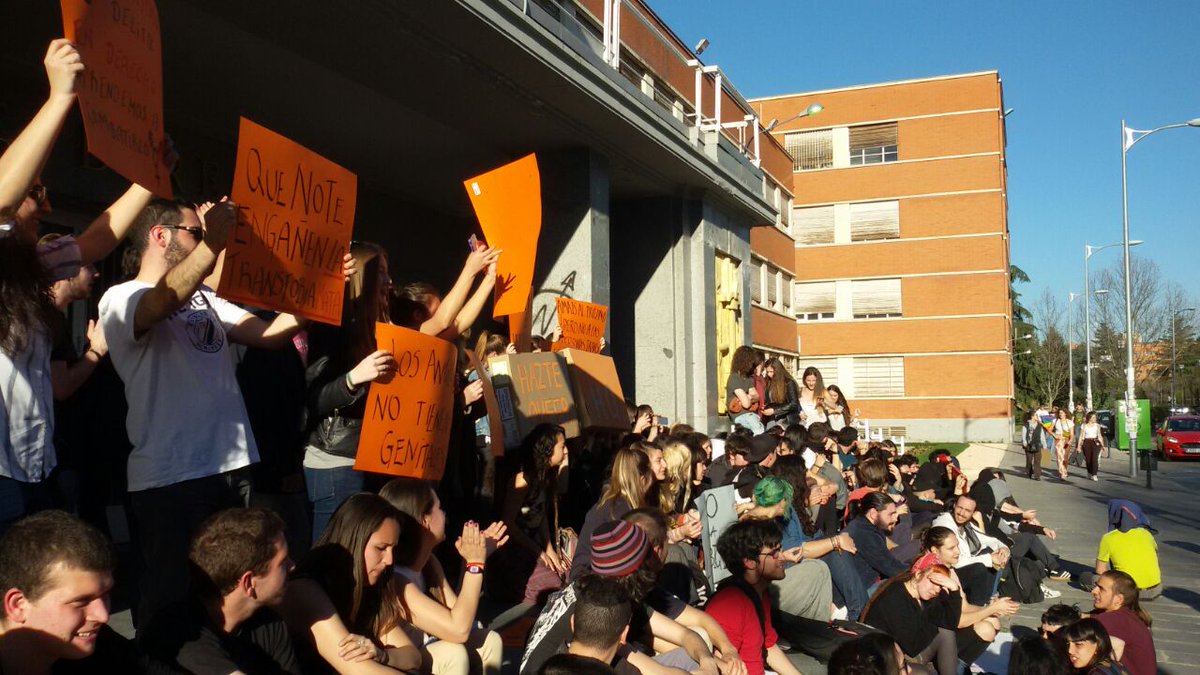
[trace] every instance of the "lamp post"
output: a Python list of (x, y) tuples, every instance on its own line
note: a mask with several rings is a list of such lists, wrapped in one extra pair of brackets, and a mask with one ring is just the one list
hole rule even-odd
[(1069, 369), (1068, 382), (1068, 408), (1073, 416), (1075, 405), (1073, 397), (1074, 393), (1073, 364), (1073, 303), (1079, 294), (1072, 292), (1068, 292), (1068, 325), (1067, 332), (1068, 354), (1068, 365)]
[[(1104, 249), (1121, 246), (1121, 243), (1115, 243), (1102, 246), (1091, 246), (1085, 242), (1085, 289), (1084, 293), (1085, 305), (1086, 362), (1087, 376), (1086, 384), (1085, 407), (1089, 410), (1093, 410), (1091, 349), (1090, 312), (1090, 299), (1091, 295), (1090, 286), (1089, 261), (1092, 255)], [(1135, 246), (1144, 243), (1139, 240), (1131, 241), (1129, 246)], [(1103, 290), (1103, 293), (1108, 293), (1108, 290)], [(1096, 291), (1097, 296), (1102, 291)]]
[(1176, 318), (1182, 313), (1195, 311), (1195, 307), (1189, 307), (1176, 310), (1172, 313), (1171, 326), (1171, 400), (1172, 414), (1177, 406), (1176, 391)]
[(1130, 478), (1137, 478), (1137, 413), (1135, 403), (1135, 371), (1133, 341), (1131, 285), (1131, 242), (1129, 236), (1128, 201), (1127, 194), (1127, 153), (1136, 143), (1150, 135), (1167, 129), (1187, 127), (1200, 127), (1200, 118), (1196, 118), (1183, 123), (1169, 124), (1145, 131), (1128, 128), (1123, 118), (1121, 122), (1122, 149), (1121, 154), (1122, 185), (1123, 229), (1125, 309), (1126, 337), (1126, 429), (1129, 440)]
[(813, 103), (807, 107), (804, 111), (780, 121), (779, 119), (773, 119), (764, 127), (764, 131), (768, 133), (772, 132), (776, 127), (801, 118), (814, 115), (822, 111), (824, 107), (819, 103)]

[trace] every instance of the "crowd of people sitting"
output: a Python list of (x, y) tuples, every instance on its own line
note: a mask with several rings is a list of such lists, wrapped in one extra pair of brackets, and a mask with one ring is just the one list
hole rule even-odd
[[(520, 673), (798, 674), (787, 650), (809, 653), (838, 673), (956, 672), (979, 657), (1020, 604), (1058, 596), (1044, 581), (1070, 578), (1042, 540), (1057, 534), (1016, 503), (1001, 470), (987, 470), (972, 484), (945, 450), (919, 460), (890, 443), (860, 440), (849, 401), (813, 367), (795, 382), (784, 365), (745, 346), (735, 350), (725, 402), (731, 431), (710, 436), (685, 424), (665, 425), (649, 406), (631, 407), (628, 429), (587, 429), (576, 439), (554, 424), (537, 425), (503, 459), (491, 456), (479, 373), (463, 365), (456, 400), (456, 433), (441, 482), (371, 475), (353, 469), (369, 383), (394, 373), (397, 360), (375, 344), (375, 325), (387, 321), (467, 346), (465, 337), (494, 291), (499, 250), (479, 246), (445, 295), (423, 282), (393, 286), (386, 250), (356, 241), (344, 259), (346, 282), (341, 326), (315, 325), (293, 315), (248, 310), (217, 296), (211, 275), (240, 212), (228, 199), (199, 205), (158, 199), (136, 184), (80, 235), (38, 239), (38, 225), (51, 206), (39, 176), (74, 99), (76, 78), (85, 66), (69, 41), (55, 40), (46, 55), (51, 97), (0, 158), (0, 444), (0, 673), (88, 672), (295, 673), (499, 673), (505, 665), (502, 638), (485, 624), (502, 608), (516, 605), (533, 621), (520, 637)], [(1057, 623), (1062, 642), (1022, 642), (1015, 653), (1031, 664), (1068, 656), (1084, 672), (1153, 673), (1154, 651), (1137, 583), (1119, 567), (1136, 534), (1102, 545), (1094, 617)], [(104, 363), (113, 369), (126, 405), (127, 472), (113, 479), (112, 456), (93, 452), (75, 417), (55, 414)], [(84, 351), (73, 354), (60, 309), (89, 293), (96, 262), (125, 242), (129, 279), (106, 290)], [(714, 487), (733, 492), (736, 523), (706, 535), (696, 498)], [(108, 626), (110, 594), (119, 581), (132, 606), (137, 642), (126, 641)], [(502, 338), (484, 332), (474, 346), (480, 361), (512, 349)], [(131, 541), (139, 554), (128, 571), (118, 570), (113, 541)], [(1119, 514), (1118, 531), (1125, 535), (1140, 524)], [(1138, 581), (1157, 586), (1159, 579), (1142, 569)], [(717, 566), (729, 575), (714, 585)]]

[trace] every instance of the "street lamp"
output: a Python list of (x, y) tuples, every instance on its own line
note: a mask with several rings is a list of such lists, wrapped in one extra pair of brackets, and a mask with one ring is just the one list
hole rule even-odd
[(1171, 326), (1171, 344), (1172, 348), (1171, 357), (1171, 406), (1173, 409), (1177, 407), (1175, 379), (1176, 379), (1176, 317), (1182, 313), (1195, 311), (1195, 307), (1189, 307), (1176, 310), (1172, 313)]
[(1124, 275), (1126, 339), (1126, 428), (1129, 438), (1130, 478), (1137, 478), (1137, 451), (1136, 447), (1137, 429), (1137, 413), (1135, 405), (1135, 370), (1133, 344), (1131, 281), (1131, 259), (1129, 231), (1127, 188), (1127, 153), (1137, 142), (1152, 134), (1172, 128), (1193, 127), (1200, 128), (1200, 117), (1182, 123), (1170, 124), (1145, 131), (1128, 128), (1123, 118), (1121, 122), (1122, 149), (1121, 155), (1123, 223)]
[[(1093, 409), (1092, 381), (1091, 376), (1092, 367), (1091, 358), (1090, 303), (1091, 294), (1090, 287), (1089, 260), (1092, 255), (1102, 250), (1122, 245), (1120, 242), (1097, 247), (1085, 243), (1085, 289), (1084, 293), (1085, 305), (1086, 362), (1087, 373), (1085, 406), (1089, 411)], [(1137, 240), (1130, 242), (1130, 246), (1140, 245), (1144, 241)], [(1110, 292), (1107, 290), (1096, 291), (1097, 295)]]
[(804, 111), (780, 121), (779, 119), (772, 119), (763, 130), (768, 133), (780, 125), (805, 117), (814, 115), (823, 111), (823, 106), (819, 103), (813, 103), (807, 107)]

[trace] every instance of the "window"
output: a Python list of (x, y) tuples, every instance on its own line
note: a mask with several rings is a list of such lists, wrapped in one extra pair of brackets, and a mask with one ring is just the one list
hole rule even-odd
[(838, 358), (806, 358), (802, 356), (798, 360), (796, 376), (797, 381), (802, 384), (802, 377), (804, 370), (810, 367), (816, 367), (821, 374), (822, 383), (826, 387), (832, 384), (837, 384), (839, 375), (838, 362)]
[(833, 155), (832, 130), (827, 129), (790, 134), (785, 137), (785, 149), (793, 159), (793, 171), (799, 171), (833, 167)]
[(899, 237), (899, 215), (898, 200), (878, 202), (856, 203), (849, 204), (850, 216), (850, 233), (851, 241), (863, 241), (893, 239)]
[(751, 288), (751, 299), (753, 303), (762, 303), (763, 271), (763, 262), (756, 258), (751, 258), (750, 282)]
[(880, 280), (851, 281), (852, 314), (855, 319), (888, 318), (902, 316), (901, 302), (901, 279), (884, 279)]
[(903, 357), (856, 357), (854, 361), (854, 370), (855, 396), (864, 398), (881, 397), (898, 397), (904, 395), (904, 378)]
[(836, 299), (835, 282), (819, 282), (815, 283), (795, 283), (794, 300), (794, 307), (798, 319), (808, 321), (833, 319), (836, 311)]
[(887, 123), (883, 124), (859, 126), (849, 128), (850, 165), (854, 166), (890, 162), (894, 162), (898, 160), (897, 127), (896, 123)]
[(765, 305), (773, 309), (777, 308), (779, 292), (779, 269), (773, 265), (766, 264), (766, 277), (765, 281), (767, 291)]
[(824, 206), (822, 207), (796, 208), (793, 212), (793, 230), (798, 243), (807, 245), (818, 244), (834, 244), (835, 219), (833, 206)]

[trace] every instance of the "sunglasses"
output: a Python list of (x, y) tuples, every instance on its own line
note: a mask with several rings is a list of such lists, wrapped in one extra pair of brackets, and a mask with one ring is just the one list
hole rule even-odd
[(187, 232), (193, 236), (198, 241), (203, 241), (204, 237), (204, 230), (199, 227), (175, 226), (171, 226), (161, 225), (165, 229), (179, 230)]
[(38, 184), (31, 187), (27, 194), (28, 197), (34, 200), (39, 207), (44, 204), (48, 197), (48, 191), (45, 185)]

